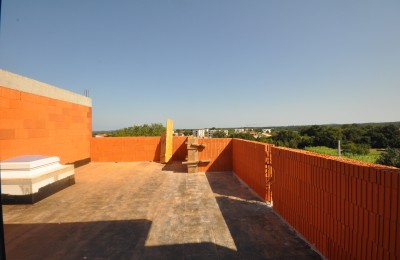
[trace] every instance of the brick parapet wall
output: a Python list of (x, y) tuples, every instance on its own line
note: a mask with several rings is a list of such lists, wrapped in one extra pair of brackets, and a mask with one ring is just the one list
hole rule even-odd
[(205, 148), (199, 150), (199, 160), (210, 160), (210, 163), (199, 164), (199, 172), (221, 172), (232, 171), (232, 138), (212, 138), (210, 139), (199, 139), (199, 143), (205, 145)]
[(233, 170), (238, 177), (242, 180), (263, 199), (270, 202), (271, 200), (271, 189), (270, 184), (272, 172), (271, 169), (271, 145), (258, 142), (242, 140), (240, 139), (233, 139), (233, 148), (232, 146), (233, 154), (232, 156)]
[(161, 137), (110, 137), (106, 138), (92, 138), (91, 143), (91, 160), (94, 162), (126, 162), (149, 161), (160, 161), (160, 145)]
[(273, 205), (274, 209), (324, 255), (330, 259), (398, 259), (400, 255), (400, 247), (398, 242), (400, 238), (399, 198), (400, 176), (400, 170), (383, 166), (327, 156), (299, 150), (277, 147), (272, 147), (273, 167)]

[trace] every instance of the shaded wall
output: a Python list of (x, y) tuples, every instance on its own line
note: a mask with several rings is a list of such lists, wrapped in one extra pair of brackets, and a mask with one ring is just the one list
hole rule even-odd
[(187, 145), (184, 143), (187, 141), (187, 137), (183, 136), (174, 136), (173, 139), (173, 148), (171, 161), (184, 161), (187, 155)]
[(199, 164), (199, 172), (217, 172), (232, 171), (232, 138), (212, 138), (210, 139), (199, 139), (199, 143), (205, 145), (205, 148), (199, 150), (199, 160), (206, 160), (210, 159), (212, 161), (209, 163)]
[(125, 162), (148, 161), (153, 161), (160, 162), (160, 147), (161, 137), (108, 137), (104, 138), (91, 138), (91, 160), (94, 162)]
[(271, 189), (270, 185), (272, 172), (271, 167), (271, 145), (258, 142), (237, 139), (233, 139), (232, 144), (233, 156), (233, 170), (237, 176), (241, 179), (254, 191), (262, 198), (270, 202), (271, 200)]
[(346, 258), (365, 259), (400, 259), (400, 231), (399, 204), (400, 170), (349, 160), (342, 160), (327, 156), (302, 151), (283, 148), (272, 147), (273, 169), (273, 208), (324, 255), (330, 259), (342, 259)]
[[(38, 155), (59, 156), (62, 164), (71, 163), (78, 165), (90, 161), (90, 141), (92, 133), (92, 115), (91, 100), (85, 97), (39, 82), (14, 74), (0, 70), (0, 160), (3, 160), (22, 155)], [(36, 89), (40, 89), (40, 95), (31, 93)], [(79, 104), (78, 99), (85, 101), (87, 105)], [(71, 99), (71, 103), (65, 100)]]

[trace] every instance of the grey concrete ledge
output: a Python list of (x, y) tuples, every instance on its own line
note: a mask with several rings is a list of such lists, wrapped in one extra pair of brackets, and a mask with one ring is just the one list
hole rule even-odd
[(0, 69), (0, 86), (20, 91), (37, 95), (50, 98), (69, 102), (89, 107), (92, 107), (92, 102), (91, 98), (86, 97), (67, 90), (63, 89), (41, 82), (13, 73)]

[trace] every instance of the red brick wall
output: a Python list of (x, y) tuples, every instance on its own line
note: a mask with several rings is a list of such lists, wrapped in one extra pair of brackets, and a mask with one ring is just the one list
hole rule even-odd
[(400, 170), (387, 168), (376, 165), (347, 160), (296, 150), (272, 147), (273, 167), (273, 208), (323, 254), (330, 259), (400, 259), (400, 231), (399, 204)]
[[(112, 162), (147, 161), (160, 161), (160, 137), (109, 137), (107, 138), (92, 138), (91, 145), (91, 160), (94, 162)], [(232, 171), (232, 139), (226, 138), (199, 139), (199, 143), (203, 143), (207, 146), (203, 149), (199, 150), (199, 159), (202, 160), (211, 159), (211, 162), (207, 164), (202, 164), (198, 167), (200, 172), (209, 172)], [(184, 161), (187, 154), (186, 143), (187, 137), (174, 137), (173, 142), (173, 153), (172, 160), (180, 161)]]
[(271, 202), (271, 195), (270, 182), (272, 173), (270, 168), (271, 158), (270, 153), (271, 145), (258, 142), (249, 141), (238, 139), (233, 139), (233, 170), (237, 176), (241, 178), (247, 185), (261, 197), (267, 201)]
[[(95, 162), (117, 162), (140, 161), (160, 161), (160, 137), (110, 137), (108, 138), (93, 138), (91, 144), (91, 159)], [(187, 154), (186, 146), (185, 142), (188, 137), (173, 137), (173, 142), (172, 161), (184, 161)]]
[(187, 145), (184, 143), (187, 141), (187, 137), (179, 136), (174, 136), (173, 139), (173, 148), (171, 161), (184, 161), (187, 155)]
[(199, 139), (199, 143), (205, 145), (205, 148), (199, 150), (199, 160), (206, 160), (210, 159), (212, 161), (209, 163), (199, 164), (199, 172), (215, 172), (232, 171), (232, 138), (212, 138), (210, 139)]
[(92, 108), (68, 102), (19, 91), (0, 86), (0, 160), (8, 159), (14, 157), (24, 155), (40, 155), (59, 156), (62, 164), (90, 160), (90, 142), (92, 131)]
[(104, 138), (92, 138), (91, 143), (91, 160), (94, 162), (125, 162), (148, 161), (160, 161), (160, 145), (161, 137), (108, 137)]

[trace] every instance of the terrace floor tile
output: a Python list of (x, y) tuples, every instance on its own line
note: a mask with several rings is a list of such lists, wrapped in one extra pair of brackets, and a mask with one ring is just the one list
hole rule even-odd
[(320, 259), (319, 255), (315, 252), (282, 221), (267, 204), (259, 200), (256, 196), (240, 183), (232, 173), (207, 173), (187, 174), (179, 162), (166, 165), (152, 162), (136, 162), (132, 163), (92, 163), (76, 169), (76, 184), (32, 205), (3, 205), (3, 212), (7, 259), (247, 259)]

